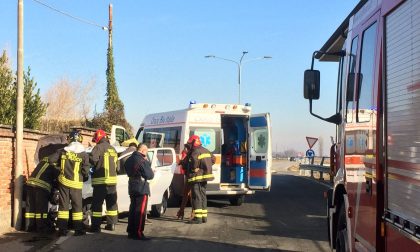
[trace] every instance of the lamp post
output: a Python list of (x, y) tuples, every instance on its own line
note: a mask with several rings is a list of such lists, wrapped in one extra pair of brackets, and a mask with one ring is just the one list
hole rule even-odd
[(251, 59), (246, 61), (243, 61), (244, 56), (249, 52), (243, 50), (241, 58), (237, 61), (230, 59), (225, 58), (216, 56), (214, 55), (208, 55), (204, 57), (207, 58), (211, 58), (223, 60), (235, 63), (237, 65), (238, 69), (238, 104), (240, 104), (241, 96), (241, 79), (242, 65), (249, 62), (259, 60), (266, 59), (270, 59), (273, 57), (269, 56), (264, 56), (256, 58)]

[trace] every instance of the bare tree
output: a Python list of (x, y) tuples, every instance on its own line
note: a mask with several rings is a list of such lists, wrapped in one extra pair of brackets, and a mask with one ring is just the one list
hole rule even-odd
[(288, 149), (283, 152), (285, 154), (282, 154), (286, 157), (296, 157), (298, 155), (298, 151), (297, 151), (294, 149)]
[(60, 125), (68, 125), (70, 122), (78, 124), (85, 124), (92, 109), (92, 92), (96, 81), (93, 78), (84, 83), (79, 80), (73, 80), (63, 77), (51, 86), (44, 96), (44, 100), (48, 105), (47, 111), (44, 120), (44, 125), (43, 130), (50, 131), (54, 131), (61, 130)]

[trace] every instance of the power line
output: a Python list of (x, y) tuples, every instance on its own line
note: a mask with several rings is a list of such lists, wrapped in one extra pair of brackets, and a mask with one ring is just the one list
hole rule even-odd
[(75, 16), (68, 13), (60, 10), (54, 7), (39, 0), (33, 0), (33, 1), (46, 7), (50, 9), (68, 17), (76, 20), (80, 22), (88, 24), (94, 26), (98, 27), (104, 30), (105, 30), (109, 29), (105, 26), (100, 25), (92, 21)]

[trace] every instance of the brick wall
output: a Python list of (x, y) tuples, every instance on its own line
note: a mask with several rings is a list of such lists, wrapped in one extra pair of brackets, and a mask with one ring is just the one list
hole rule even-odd
[[(9, 231), (12, 225), (12, 214), (13, 208), (12, 204), (13, 200), (13, 191), (14, 187), (13, 183), (14, 175), (14, 156), (15, 134), (12, 128), (13, 127), (0, 125), (0, 234)], [(38, 140), (49, 133), (30, 130), (24, 130), (23, 139), (24, 137), (23, 143), (24, 147), (22, 172), (26, 180), (27, 176), (32, 172), (35, 167), (34, 158)], [(87, 147), (90, 143), (95, 129), (76, 127), (80, 131), (83, 136), (83, 144)]]

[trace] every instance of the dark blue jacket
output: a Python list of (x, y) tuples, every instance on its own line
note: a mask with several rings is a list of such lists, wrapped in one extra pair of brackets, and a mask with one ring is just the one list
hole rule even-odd
[(149, 184), (147, 181), (153, 179), (154, 175), (153, 171), (152, 171), (150, 162), (143, 157), (145, 156), (137, 151), (135, 151), (127, 160), (124, 165), (125, 170), (128, 177), (129, 177), (128, 190), (130, 196), (146, 195), (150, 195), (150, 191)]

